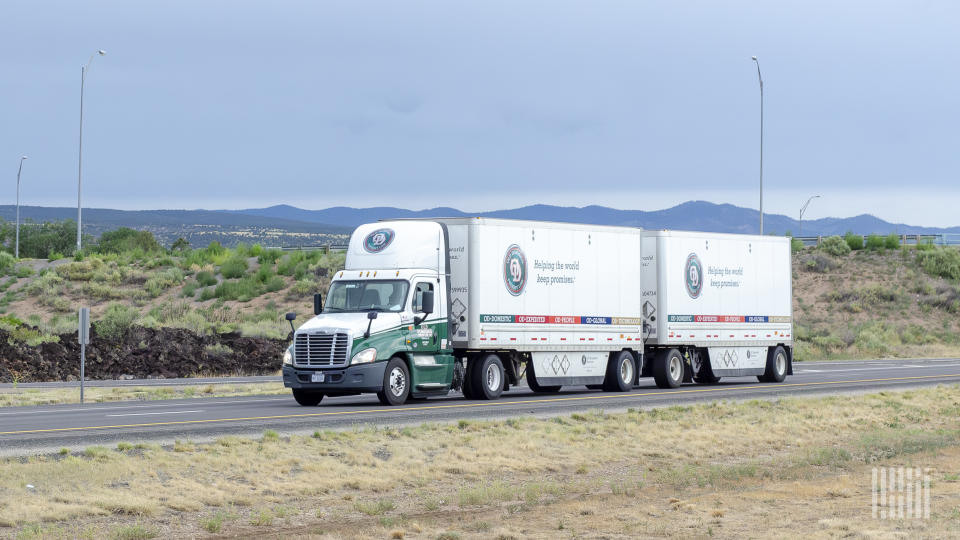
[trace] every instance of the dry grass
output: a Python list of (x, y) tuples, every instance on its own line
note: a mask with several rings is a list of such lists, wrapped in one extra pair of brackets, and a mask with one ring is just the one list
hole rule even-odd
[[(93, 448), (84, 453), (0, 461), (0, 528), (0, 535), (38, 530), (51, 536), (116, 536), (119, 529), (144, 524), (160, 537), (193, 537), (213, 533), (244, 536), (302, 537), (513, 538), (677, 536), (692, 537), (894, 535), (897, 531), (933, 537), (956, 534), (960, 492), (956, 466), (960, 459), (960, 386), (859, 396), (711, 404), (611, 414), (599, 411), (567, 417), (382, 429), (316, 432), (312, 437), (269, 434), (255, 440), (228, 436), (206, 446), (182, 442), (172, 448), (127, 445), (117, 449)], [(883, 522), (870, 520), (870, 467), (876, 464), (934, 466), (933, 519), (921, 522)]]
[[(286, 394), (290, 392), (284, 388), (282, 382), (269, 383), (205, 384), (191, 384), (171, 386), (157, 386), (101, 387), (85, 387), (85, 402), (92, 403), (123, 401), (141, 401), (209, 397), (252, 396)], [(79, 403), (79, 388), (57, 388), (53, 389), (35, 388), (2, 388), (0, 392), (0, 407), (63, 404)]]

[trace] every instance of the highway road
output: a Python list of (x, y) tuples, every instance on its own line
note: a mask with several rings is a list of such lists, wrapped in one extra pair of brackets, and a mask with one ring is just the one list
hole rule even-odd
[(814, 363), (798, 364), (784, 383), (758, 383), (755, 377), (725, 378), (717, 385), (688, 384), (672, 390), (657, 389), (651, 379), (642, 379), (639, 387), (627, 393), (607, 393), (574, 386), (557, 394), (534, 394), (525, 387), (513, 388), (498, 401), (465, 401), (458, 395), (409, 402), (401, 407), (381, 406), (374, 395), (326, 398), (318, 408), (297, 406), (290, 395), (104, 403), (98, 404), (0, 408), (0, 456), (55, 452), (63, 447), (79, 449), (92, 445), (114, 445), (120, 441), (168, 444), (177, 439), (203, 442), (225, 435), (259, 435), (269, 428), (283, 434), (310, 433), (318, 429), (339, 429), (362, 425), (392, 426), (463, 419), (488, 419), (518, 416), (552, 416), (599, 408), (611, 412), (628, 408), (645, 408), (719, 400), (774, 399), (778, 397), (867, 392), (944, 384), (960, 384), (960, 359), (927, 359)]

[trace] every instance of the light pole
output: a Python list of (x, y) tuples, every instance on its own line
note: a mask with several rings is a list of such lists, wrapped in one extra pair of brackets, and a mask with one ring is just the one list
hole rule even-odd
[(759, 85), (760, 89), (760, 235), (763, 235), (763, 82), (758, 59), (756, 56), (752, 56), (752, 60), (756, 63), (757, 67)]
[(811, 196), (801, 208), (800, 211), (798, 231), (799, 230), (798, 236), (802, 236), (802, 222), (803, 216), (808, 206), (812, 200), (816, 198), (820, 198), (820, 195)]
[(81, 207), (82, 183), (82, 144), (83, 122), (83, 103), (85, 76), (95, 56), (99, 55), (101, 56), (105, 55), (105, 51), (101, 49), (92, 54), (86, 65), (83, 65), (81, 71), (80, 113), (79, 145), (78, 152), (78, 207), (77, 230), (77, 251), (79, 252), (82, 248), (81, 240), (82, 238), (82, 212)]
[(19, 208), (20, 192), (20, 180), (22, 169), (23, 161), (29, 158), (23, 155), (20, 159), (17, 178), (17, 195), (16, 218), (16, 223), (15, 258), (19, 259), (19, 236), (20, 214)]

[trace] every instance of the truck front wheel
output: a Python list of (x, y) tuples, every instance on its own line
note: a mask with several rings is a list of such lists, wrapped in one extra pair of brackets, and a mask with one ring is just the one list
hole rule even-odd
[(470, 375), (470, 382), (473, 386), (473, 398), (477, 399), (494, 400), (499, 398), (502, 393), (504, 385), (504, 371), (502, 363), (498, 356), (494, 354), (488, 354), (479, 361), (473, 362), (473, 369)]
[(296, 402), (302, 406), (317, 406), (322, 401), (324, 394), (319, 392), (297, 389), (293, 389), (292, 393)]
[(656, 385), (660, 388), (678, 388), (682, 382), (684, 373), (684, 359), (680, 352), (676, 349), (668, 349), (659, 352), (654, 360), (653, 373)]
[(398, 358), (391, 358), (388, 363), (384, 373), (384, 378), (382, 390), (376, 394), (383, 405), (401, 405), (406, 402), (410, 391), (410, 380), (409, 371), (404, 361)]
[(623, 392), (628, 391), (632, 388), (635, 377), (635, 366), (633, 355), (627, 351), (621, 351), (616, 353), (611, 353), (608, 363), (605, 380), (603, 386), (603, 390)]

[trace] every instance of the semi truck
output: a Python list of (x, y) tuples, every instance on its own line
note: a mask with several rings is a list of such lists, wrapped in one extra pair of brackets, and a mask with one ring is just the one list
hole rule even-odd
[[(558, 392), (563, 387), (580, 386), (620, 393), (634, 388), (642, 377), (652, 377), (659, 388), (675, 388), (686, 382), (715, 385), (721, 377), (754, 376), (765, 382), (782, 382), (792, 371), (792, 287), (789, 239), (781, 237), (652, 230), (636, 228), (483, 218), (385, 220), (360, 226), (351, 234), (343, 270), (334, 275), (326, 298), (314, 295), (314, 317), (295, 329), (292, 343), (283, 356), (283, 381), (300, 405), (316, 406), (324, 397), (374, 393), (387, 405), (459, 391), (468, 399), (493, 400), (523, 380), (533, 392)], [(288, 313), (291, 328), (297, 315)]]

